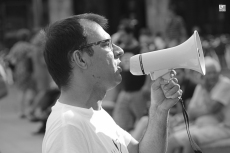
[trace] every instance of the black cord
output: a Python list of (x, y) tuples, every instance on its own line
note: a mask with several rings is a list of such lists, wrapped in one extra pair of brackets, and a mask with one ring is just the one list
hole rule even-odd
[(188, 115), (186, 111), (185, 106), (182, 99), (180, 98), (179, 100), (182, 106), (182, 110), (185, 123), (187, 132), (191, 147), (192, 147), (195, 153), (202, 153), (201, 149), (199, 147), (192, 138), (190, 133), (189, 126), (189, 120)]

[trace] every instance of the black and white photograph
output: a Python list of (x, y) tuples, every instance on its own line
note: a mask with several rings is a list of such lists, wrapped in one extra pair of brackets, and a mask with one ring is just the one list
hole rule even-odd
[(0, 0), (0, 153), (230, 153), (230, 0), (225, 0)]

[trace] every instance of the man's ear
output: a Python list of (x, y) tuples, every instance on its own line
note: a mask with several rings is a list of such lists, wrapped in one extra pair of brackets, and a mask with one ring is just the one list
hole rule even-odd
[(80, 52), (82, 51), (77, 50), (73, 52), (72, 57), (72, 61), (76, 63), (79, 67), (83, 69), (87, 69), (88, 65), (87, 64), (86, 56), (85, 58), (84, 53)]

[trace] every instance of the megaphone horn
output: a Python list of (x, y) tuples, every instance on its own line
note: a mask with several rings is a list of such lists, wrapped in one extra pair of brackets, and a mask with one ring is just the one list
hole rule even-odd
[(167, 73), (173, 69), (180, 68), (190, 69), (198, 72), (204, 75), (205, 75), (206, 72), (205, 67), (204, 56), (202, 47), (198, 32), (194, 30), (194, 33), (188, 40), (183, 43), (179, 45), (174, 47), (161, 50), (154, 51), (146, 53), (140, 54), (135, 55), (130, 58), (130, 72), (134, 75), (146, 75), (150, 74), (152, 80), (156, 80), (158, 77), (163, 76), (163, 78), (168, 79), (170, 78), (169, 73)]

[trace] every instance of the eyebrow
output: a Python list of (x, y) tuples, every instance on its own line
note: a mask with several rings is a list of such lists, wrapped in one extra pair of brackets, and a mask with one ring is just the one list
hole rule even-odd
[(110, 39), (106, 39), (95, 42), (94, 42), (80, 46), (78, 49), (80, 49), (80, 50), (84, 48), (90, 47), (95, 45), (99, 45), (101, 43), (109, 41), (112, 41), (111, 38)]

